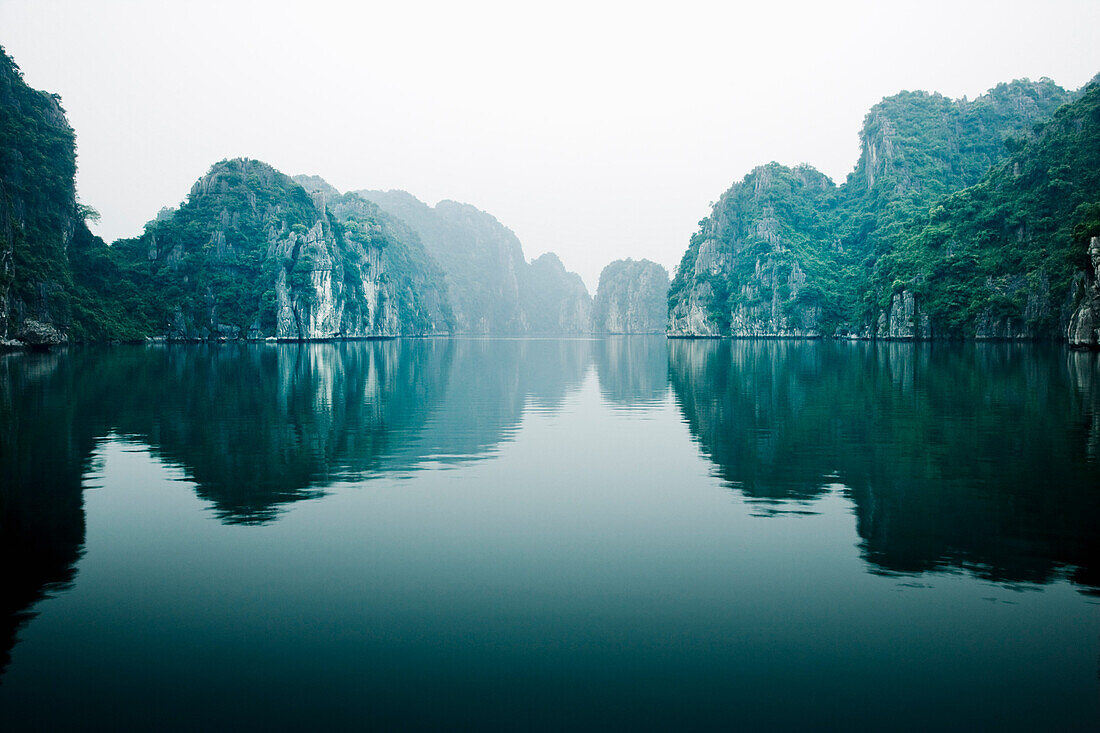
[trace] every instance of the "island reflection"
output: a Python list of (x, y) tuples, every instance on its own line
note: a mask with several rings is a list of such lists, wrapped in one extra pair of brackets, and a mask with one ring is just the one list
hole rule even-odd
[(873, 572), (902, 573), (963, 569), (993, 581), (1045, 583), (1064, 574), (1094, 592), (1099, 585), (1097, 531), (1100, 521), (1100, 494), (1096, 491), (1100, 432), (1100, 387), (1096, 355), (1042, 345), (996, 344), (931, 344), (757, 341), (670, 341), (670, 376), (676, 399), (693, 434), (723, 480), (767, 513), (812, 508), (814, 499), (840, 485), (854, 504), (861, 551)]
[(1092, 594), (1100, 587), (1096, 539), (1100, 516), (1096, 477), (1100, 443), (1100, 381), (1096, 356), (1048, 346), (688, 341), (640, 337), (593, 341), (417, 339), (360, 343), (108, 348), (0, 356), (0, 625), (0, 670), (37, 601), (72, 584), (85, 539), (82, 492), (97, 443), (114, 434), (146, 444), (160, 458), (179, 467), (222, 523), (247, 525), (273, 522), (289, 503), (322, 496), (332, 483), (488, 458), (514, 436), (526, 411), (556, 411), (593, 368), (605, 406), (651, 409), (673, 396), (687, 426), (722, 481), (764, 514), (813, 511), (817, 498), (840, 489), (852, 502), (862, 555), (871, 572), (911, 574), (963, 570), (999, 583), (1047, 583), (1065, 576)]

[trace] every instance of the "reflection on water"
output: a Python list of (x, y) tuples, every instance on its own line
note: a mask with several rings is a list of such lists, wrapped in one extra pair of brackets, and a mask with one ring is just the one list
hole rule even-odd
[[(600, 340), (419, 339), (333, 344), (124, 347), (0, 355), (0, 675), (21, 667), (11, 648), (53, 599), (78, 594), (89, 557), (126, 535), (125, 513), (99, 517), (119, 529), (97, 535), (86, 529), (85, 498), (119, 491), (102, 462), (143, 445), (159, 464), (141, 465), (135, 485), (171, 480), (208, 511), (199, 525), (191, 508), (164, 512), (162, 536), (179, 535), (174, 557), (201, 568), (206, 524), (237, 531), (212, 562), (239, 562), (241, 576), (216, 591), (227, 596), (250, 585), (309, 584), (319, 571), (293, 565), (323, 537), (329, 553), (309, 557), (330, 574), (326, 582), (281, 611), (296, 619), (316, 602), (332, 613), (373, 619), (376, 639), (377, 687), (405, 704), (408, 659), (438, 666), (431, 642), (449, 649), (433, 690), (449, 699), (485, 693), (464, 665), (515, 680), (496, 683), (495, 699), (522, 719), (524, 700), (538, 699), (542, 712), (572, 705), (578, 722), (616, 721), (607, 711), (649, 690), (651, 713), (694, 722), (731, 704), (734, 686), (746, 701), (766, 699), (771, 680), (790, 679), (786, 663), (824, 670), (857, 658), (830, 655), (865, 643), (855, 637), (816, 649), (843, 603), (887, 640), (865, 654), (869, 681), (902, 643), (884, 631), (910, 607), (889, 611), (867, 584), (910, 575), (893, 590), (916, 589), (943, 578), (1035, 588), (1070, 583), (1087, 598), (1100, 590), (1100, 480), (1100, 368), (1096, 356), (1050, 346), (693, 341), (667, 341), (661, 337), (616, 337)], [(252, 545), (304, 507), (340, 506), (349, 488), (381, 487), (365, 501), (373, 514), (315, 513), (314, 526), (288, 538), (282, 565)], [(988, 621), (947, 595), (935, 596), (947, 622), (910, 640), (917, 659), (926, 641), (968, 626), (977, 639)], [(295, 659), (289, 633), (271, 636), (271, 651)], [(1064, 600), (1042, 611), (1072, 634)], [(608, 700), (586, 697), (585, 679), (605, 681)], [(1035, 646), (1013, 649), (1021, 663), (1053, 652)], [(81, 627), (52, 619), (54, 633)], [(805, 612), (802, 622), (765, 624)]]
[(80, 485), (94, 443), (93, 434), (76, 435), (70, 430), (74, 408), (70, 400), (74, 376), (68, 360), (56, 354), (0, 357), (0, 675), (7, 665), (17, 628), (29, 619), (32, 606), (46, 595), (68, 587), (74, 576), (74, 567), (84, 541), (84, 514)]
[(64, 588), (71, 581), (84, 537), (81, 488), (95, 442), (115, 433), (146, 444), (162, 459), (180, 466), (223, 523), (260, 524), (274, 520), (287, 503), (322, 496), (331, 481), (356, 479), (383, 471), (410, 471), (428, 460), (456, 462), (485, 457), (513, 433), (525, 409), (554, 410), (583, 376), (591, 361), (589, 341), (419, 339), (344, 343), (75, 349), (60, 353), (17, 353), (0, 356), (0, 557), (4, 574), (0, 611), (9, 641), (0, 636), (0, 671), (5, 666), (16, 628), (28, 619), (29, 609), (46, 594)]
[(664, 337), (644, 338), (625, 336), (612, 336), (595, 343), (595, 355), (601, 394), (611, 404), (621, 407), (650, 407), (660, 403), (665, 398), (668, 387), (668, 351)]
[(1096, 354), (1012, 344), (955, 345), (886, 343), (677, 341), (669, 343), (670, 374), (677, 399), (699, 444), (728, 484), (772, 511), (809, 507), (834, 484), (842, 484), (854, 503), (863, 554), (875, 570), (904, 573), (963, 567), (991, 580), (1045, 582), (1066, 570), (1077, 584), (1100, 587), (1100, 484), (1097, 454), (1100, 401)]

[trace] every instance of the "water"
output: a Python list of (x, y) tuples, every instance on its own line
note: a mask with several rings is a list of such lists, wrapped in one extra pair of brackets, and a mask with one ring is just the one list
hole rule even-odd
[(534, 729), (1095, 729), (1100, 711), (1100, 368), (1095, 354), (1070, 353), (1054, 346), (685, 341), (634, 337), (603, 340), (423, 340), (305, 345), (131, 347), (0, 357), (0, 729), (332, 727)]

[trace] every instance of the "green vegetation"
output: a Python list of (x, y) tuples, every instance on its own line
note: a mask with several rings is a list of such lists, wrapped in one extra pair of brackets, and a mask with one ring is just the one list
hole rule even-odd
[(1089, 267), (1085, 253), (1089, 237), (1100, 234), (1100, 85), (1092, 84), (1079, 100), (1061, 107), (1037, 132), (1036, 137), (991, 171), (981, 182), (943, 199), (921, 215), (913, 216), (893, 251), (881, 259), (871, 279), (872, 285), (897, 281), (918, 295), (932, 319), (949, 335), (972, 336), (977, 325), (1010, 320), (1032, 335), (1056, 333), (1062, 326), (1063, 312), (1074, 278)]
[(162, 211), (140, 236), (107, 245), (88, 230), (84, 220), (98, 216), (93, 209), (78, 203), (75, 191), (75, 138), (56, 97), (27, 88), (15, 63), (0, 49), (0, 337), (42, 343), (73, 341), (140, 340), (154, 335), (178, 339), (258, 337), (325, 338), (445, 332), (453, 328), (440, 270), (413, 234), (365, 201), (344, 196), (336, 213), (326, 209), (323, 198), (340, 195), (331, 188), (317, 201), (298, 183), (261, 162), (242, 159), (219, 161), (194, 187), (178, 209)]
[(912, 335), (912, 324), (883, 324), (880, 317), (904, 290), (915, 295), (920, 317), (928, 317), (931, 333), (944, 336), (1055, 335), (1066, 319), (1064, 304), (1072, 278), (1083, 269), (1084, 237), (1099, 217), (1092, 205), (1100, 199), (1096, 178), (1095, 85), (1076, 96), (1046, 80), (1002, 84), (976, 100), (953, 101), (936, 94), (905, 92), (884, 100), (868, 113), (861, 133), (862, 153), (855, 170), (839, 188), (808, 166), (792, 169), (773, 163), (755, 170), (725, 194), (691, 240), (669, 291), (672, 332), (692, 333), (689, 312), (702, 309), (713, 333), (734, 333)]
[[(220, 161), (195, 185), (181, 208), (147, 224), (143, 236), (117, 242), (109, 248), (125, 289), (116, 295), (127, 312), (139, 314), (152, 333), (168, 333), (177, 337), (204, 336), (218, 331), (274, 335), (273, 290), (280, 266), (286, 267), (289, 288), (300, 291), (308, 301), (307, 285), (313, 267), (307, 234), (320, 220), (309, 195), (286, 176), (255, 160)], [(275, 252), (289, 249), (285, 263)]]
[(0, 47), (0, 338), (19, 330), (24, 319), (66, 323), (71, 319), (71, 280), (67, 267), (66, 248), (73, 229), (82, 226), (78, 213), (73, 180), (76, 169), (74, 133), (66, 121), (58, 97), (31, 89), (24, 83), (21, 72), (9, 56)]
[[(326, 202), (332, 219), (346, 246), (359, 252), (361, 259), (370, 262), (369, 252), (374, 252), (396, 309), (402, 322), (409, 325), (414, 333), (450, 332), (454, 327), (454, 314), (445, 290), (443, 271), (425, 248), (417, 234), (403, 222), (388, 214), (375, 204), (354, 193), (341, 195), (329, 186), (331, 198)], [(362, 288), (362, 279), (350, 270), (345, 273), (348, 289)]]

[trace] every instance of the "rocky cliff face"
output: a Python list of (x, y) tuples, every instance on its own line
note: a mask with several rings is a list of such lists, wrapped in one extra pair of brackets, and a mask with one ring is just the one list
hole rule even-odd
[(668, 299), (669, 279), (667, 271), (660, 265), (651, 261), (626, 259), (613, 262), (606, 266), (601, 273), (597, 293), (593, 302), (593, 331), (597, 333), (618, 334), (641, 334), (664, 333), (668, 322)]
[(580, 276), (574, 273), (568, 272), (555, 254), (547, 253), (532, 261), (526, 270), (521, 291), (522, 305), (527, 333), (537, 335), (577, 335), (590, 333), (592, 328), (591, 315), (592, 301)]
[[(444, 272), (458, 333), (515, 335), (532, 334), (573, 334), (587, 329), (589, 296), (578, 276), (566, 272), (555, 255), (552, 260), (527, 263), (520, 242), (513, 232), (489, 214), (470, 205), (444, 200), (432, 208), (404, 191), (365, 191), (356, 193), (380, 206), (383, 210), (406, 223), (419, 237)], [(582, 296), (577, 289), (578, 283), (584, 292)]]
[(1069, 345), (1075, 348), (1100, 348), (1100, 237), (1094, 236), (1090, 241), (1088, 251), (1090, 271), (1076, 280), (1075, 285), (1077, 305), (1073, 312), (1066, 329), (1066, 338)]
[(888, 306), (880, 313), (871, 327), (863, 330), (858, 336), (894, 340), (921, 340), (932, 338), (934, 334), (929, 317), (919, 306), (914, 294), (905, 289), (890, 296)]
[(690, 243), (669, 291), (669, 336), (814, 337), (821, 335), (823, 296), (820, 252), (836, 248), (836, 236), (827, 217), (835, 206), (836, 188), (826, 176), (807, 166), (792, 169), (773, 163), (755, 169), (723, 195)]
[(884, 99), (867, 113), (860, 134), (861, 154), (854, 171), (848, 177), (845, 191), (850, 198), (873, 198), (882, 204), (905, 197), (929, 200), (977, 183), (989, 169), (1006, 157), (1006, 141), (1032, 137), (1034, 125), (1049, 118), (1057, 108), (1075, 98), (1075, 93), (1067, 91), (1047, 78), (1036, 82), (1020, 80), (1000, 84), (974, 100), (962, 99), (954, 100), (935, 93), (905, 91)]
[(445, 200), (432, 208), (404, 191), (359, 191), (358, 195), (375, 203), (388, 213), (406, 223), (419, 237), (444, 272), (448, 295), (454, 311), (456, 332), (472, 334), (518, 334), (527, 331), (521, 305), (520, 280), (526, 266), (520, 242), (512, 232), (490, 215), (469, 205)]
[(690, 243), (670, 288), (670, 336), (796, 337), (839, 336), (853, 338), (920, 339), (940, 337), (990, 339), (1050, 338), (1063, 333), (1068, 315), (1064, 306), (1077, 240), (1093, 226), (1100, 228), (1100, 213), (1090, 214), (1089, 202), (1095, 199), (1095, 87), (1071, 94), (1048, 80), (1004, 83), (976, 100), (950, 100), (935, 94), (904, 92), (884, 100), (869, 112), (860, 135), (862, 150), (857, 167), (840, 188), (808, 166), (791, 170), (775, 163), (755, 169), (723, 195)]
[(414, 231), (401, 221), (383, 211), (375, 204), (354, 193), (343, 194), (317, 176), (295, 178), (312, 194), (314, 201), (324, 207), (355, 261), (366, 264), (358, 273), (363, 283), (363, 292), (367, 302), (381, 301), (397, 312), (403, 334), (450, 333), (454, 328), (453, 309), (447, 296), (443, 272)]
[(187, 201), (176, 211), (162, 212), (141, 237), (112, 245), (113, 254), (152, 283), (160, 283), (158, 302), (149, 305), (153, 330), (173, 340), (258, 338), (305, 339), (376, 337), (448, 332), (451, 318), (442, 291), (441, 276), (417, 242), (400, 241), (398, 232), (368, 201), (318, 190), (311, 195), (297, 183), (262, 162), (244, 159), (219, 162), (193, 186)]
[(1100, 230), (1100, 86), (1090, 85), (1072, 102), (1060, 107), (1046, 123), (1036, 126), (1032, 140), (1016, 144), (1014, 152), (976, 184), (937, 201), (902, 230), (894, 246), (877, 262), (870, 286), (880, 288), (891, 282), (915, 292), (921, 311), (929, 317), (937, 335), (982, 339), (1061, 339), (1082, 325), (1074, 314), (1077, 306), (1088, 301), (1085, 285), (1090, 276), (1089, 242)]
[(28, 88), (16, 64), (0, 48), (0, 343), (54, 344), (65, 341), (71, 318), (70, 290), (71, 282), (67, 251), (77, 229), (85, 226), (78, 212), (75, 191), (75, 137), (56, 96)]

